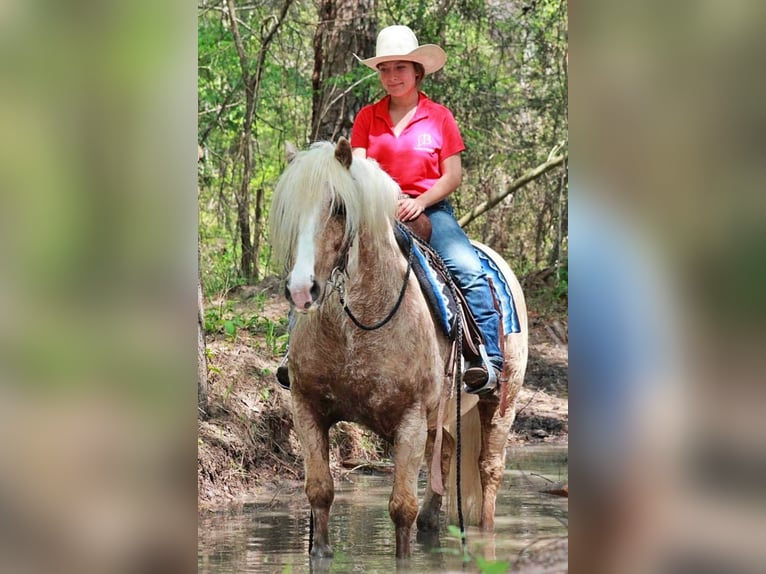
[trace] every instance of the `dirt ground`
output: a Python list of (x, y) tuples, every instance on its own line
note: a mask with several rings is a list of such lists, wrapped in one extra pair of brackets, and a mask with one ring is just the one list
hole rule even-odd
[[(239, 504), (256, 490), (267, 489), (277, 482), (288, 480), (301, 481), (303, 472), (299, 446), (292, 430), (288, 393), (275, 383), (274, 372), (281, 358), (279, 346), (274, 343), (275, 330), (263, 328), (259, 327), (240, 328), (234, 335), (216, 334), (207, 337), (209, 399), (207, 415), (199, 418), (198, 447), (198, 501), (200, 510), (210, 510)], [(568, 439), (568, 401), (566, 316), (544, 317), (537, 315), (530, 303), (530, 353), (525, 385), (520, 394), (517, 417), (508, 444), (566, 443)], [(225, 301), (216, 300), (206, 301), (206, 309), (223, 308), (228, 301), (230, 313), (243, 318), (264, 317), (275, 323), (287, 315), (288, 308), (274, 281), (266, 281), (258, 287), (240, 288)], [(386, 457), (387, 446), (375, 437), (353, 424), (341, 423), (333, 429), (331, 458), (334, 472), (339, 472), (345, 461), (368, 461), (371, 465)]]

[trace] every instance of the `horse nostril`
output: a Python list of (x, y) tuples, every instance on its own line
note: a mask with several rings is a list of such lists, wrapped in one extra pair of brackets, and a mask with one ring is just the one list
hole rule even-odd
[(304, 309), (309, 309), (312, 303), (311, 301), (307, 301), (304, 305)]
[(319, 298), (320, 294), (320, 288), (318, 282), (315, 280), (313, 280), (311, 290), (310, 288), (310, 292), (312, 299), (312, 300), (316, 300)]

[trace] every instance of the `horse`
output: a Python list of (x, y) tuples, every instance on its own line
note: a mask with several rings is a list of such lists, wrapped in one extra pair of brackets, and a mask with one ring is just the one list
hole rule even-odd
[[(438, 532), (444, 490), (442, 477), (453, 477), (446, 494), (454, 501), (455, 422), (447, 415), (455, 401), (448, 376), (452, 345), (438, 324), (393, 235), (399, 186), (371, 159), (353, 158), (349, 142), (342, 137), (337, 143), (319, 142), (291, 157), (275, 188), (270, 211), (270, 234), (274, 260), (285, 267), (285, 294), (294, 311), (288, 363), (290, 375), (293, 423), (304, 456), (305, 488), (313, 519), (313, 543), (308, 550), (312, 557), (332, 557), (328, 528), (335, 489), (329, 463), (329, 430), (337, 421), (358, 422), (392, 444), (393, 482), (388, 508), (395, 530), (397, 559), (411, 556), (411, 532), (416, 519), (419, 531)], [(504, 470), (506, 446), (527, 361), (527, 321), (523, 294), (516, 278), (512, 277), (512, 289), (522, 331), (504, 336), (504, 368), (499, 389), (484, 396), (461, 394), (463, 441), (463, 500), (471, 502), (467, 521), (489, 531), (494, 527), (495, 501)], [(418, 513), (417, 479), (425, 455), (432, 457), (424, 501)]]

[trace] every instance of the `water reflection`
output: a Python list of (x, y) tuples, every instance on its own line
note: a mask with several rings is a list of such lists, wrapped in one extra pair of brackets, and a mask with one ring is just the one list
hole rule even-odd
[[(387, 508), (392, 476), (353, 474), (336, 482), (336, 495), (330, 522), (331, 540), (336, 555), (332, 560), (310, 563), (307, 555), (309, 530), (308, 505), (300, 483), (288, 483), (280, 490), (259, 496), (239, 513), (212, 513), (199, 519), (198, 570), (201, 574), (247, 573), (368, 572), (436, 573), (462, 570), (458, 555), (459, 544), (442, 528), (438, 538), (418, 538), (413, 547), (413, 557), (404, 563), (396, 564), (394, 531)], [(503, 487), (498, 495), (495, 532), (487, 534), (471, 527), (467, 533), (469, 552), (487, 559), (513, 562), (520, 551), (541, 538), (567, 535), (568, 500), (540, 493), (548, 480), (559, 481), (567, 476), (567, 448), (545, 446), (510, 450)], [(419, 492), (422, 497), (425, 481), (421, 476)]]

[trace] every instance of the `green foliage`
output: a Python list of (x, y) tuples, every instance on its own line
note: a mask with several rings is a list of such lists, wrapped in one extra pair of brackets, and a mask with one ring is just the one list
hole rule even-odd
[(568, 298), (568, 267), (565, 263), (565, 265), (559, 268), (557, 274), (554, 290), (554, 296), (559, 300)]
[(223, 305), (217, 307), (213, 306), (206, 309), (204, 314), (205, 330), (206, 334), (220, 334), (231, 340), (236, 339), (238, 333), (244, 330), (251, 334), (265, 337), (267, 350), (274, 355), (282, 354), (286, 351), (288, 339), (287, 324), (287, 318), (280, 318), (277, 322), (257, 314), (245, 315), (234, 310), (233, 301), (228, 301)]
[[(244, 283), (244, 279), (239, 276), (237, 257), (231, 245), (223, 245), (224, 241), (206, 242), (201, 236), (201, 264), (203, 272), (203, 291), (206, 296), (223, 293)], [(218, 249), (214, 247), (220, 245)]]
[(499, 560), (488, 560), (478, 556), (475, 557), (476, 564), (482, 574), (505, 574), (510, 571), (511, 564), (507, 561)]
[(335, 549), (333, 557), (329, 567), (329, 573), (345, 573), (351, 571), (351, 567), (353, 564), (351, 557), (340, 549)]
[(504, 574), (510, 570), (511, 565), (509, 562), (501, 560), (488, 560), (471, 553), (465, 544), (465, 539), (464, 535), (456, 525), (447, 525), (448, 537), (457, 541), (461, 549), (453, 548), (437, 549), (437, 551), (446, 553), (461, 557), (464, 564), (474, 563), (481, 574)]
[[(433, 99), (450, 107), (459, 123), (467, 148), (463, 155), (464, 183), (452, 199), (459, 215), (506, 187), (514, 178), (545, 161), (552, 147), (568, 140), (567, 79), (567, 4), (560, 0), (540, 0), (534, 3), (487, 3), (476, 0), (459, 0), (443, 11), (444, 3), (433, 1), (380, 0), (376, 6), (378, 30), (390, 24), (406, 24), (414, 29), (421, 43), (433, 42), (442, 45), (449, 55), (446, 67), (424, 81), (423, 90)], [(222, 293), (243, 283), (240, 273), (241, 241), (237, 227), (236, 192), (242, 180), (242, 128), (245, 117), (245, 85), (242, 68), (222, 5), (208, 0), (200, 0), (198, 23), (198, 110), (200, 139), (208, 153), (200, 168), (199, 215), (201, 268), (206, 296)], [(312, 115), (313, 36), (318, 22), (316, 2), (295, 0), (264, 56), (252, 129), (253, 173), (248, 187), (254, 197), (261, 193), (260, 212), (251, 200), (248, 216), (258, 249), (256, 258), (263, 275), (283, 271), (272, 268), (267, 230), (268, 210), (274, 186), (285, 165), (284, 146), (288, 140), (300, 148), (309, 144)], [(566, 257), (566, 179), (558, 168), (531, 183), (468, 226), (469, 235), (492, 246), (516, 269), (538, 270)], [(236, 11), (245, 48), (247, 74), (255, 73), (264, 38), (282, 6), (277, 3), (241, 3)], [(383, 94), (378, 82), (365, 66), (354, 66), (352, 71), (326, 80), (363, 102), (372, 102)], [(232, 319), (235, 330), (243, 328)]]
[(531, 274), (532, 281), (525, 289), (528, 307), (538, 313), (548, 316), (552, 316), (566, 314), (568, 303), (568, 270), (567, 263), (565, 262), (542, 282), (534, 280), (535, 275)]

